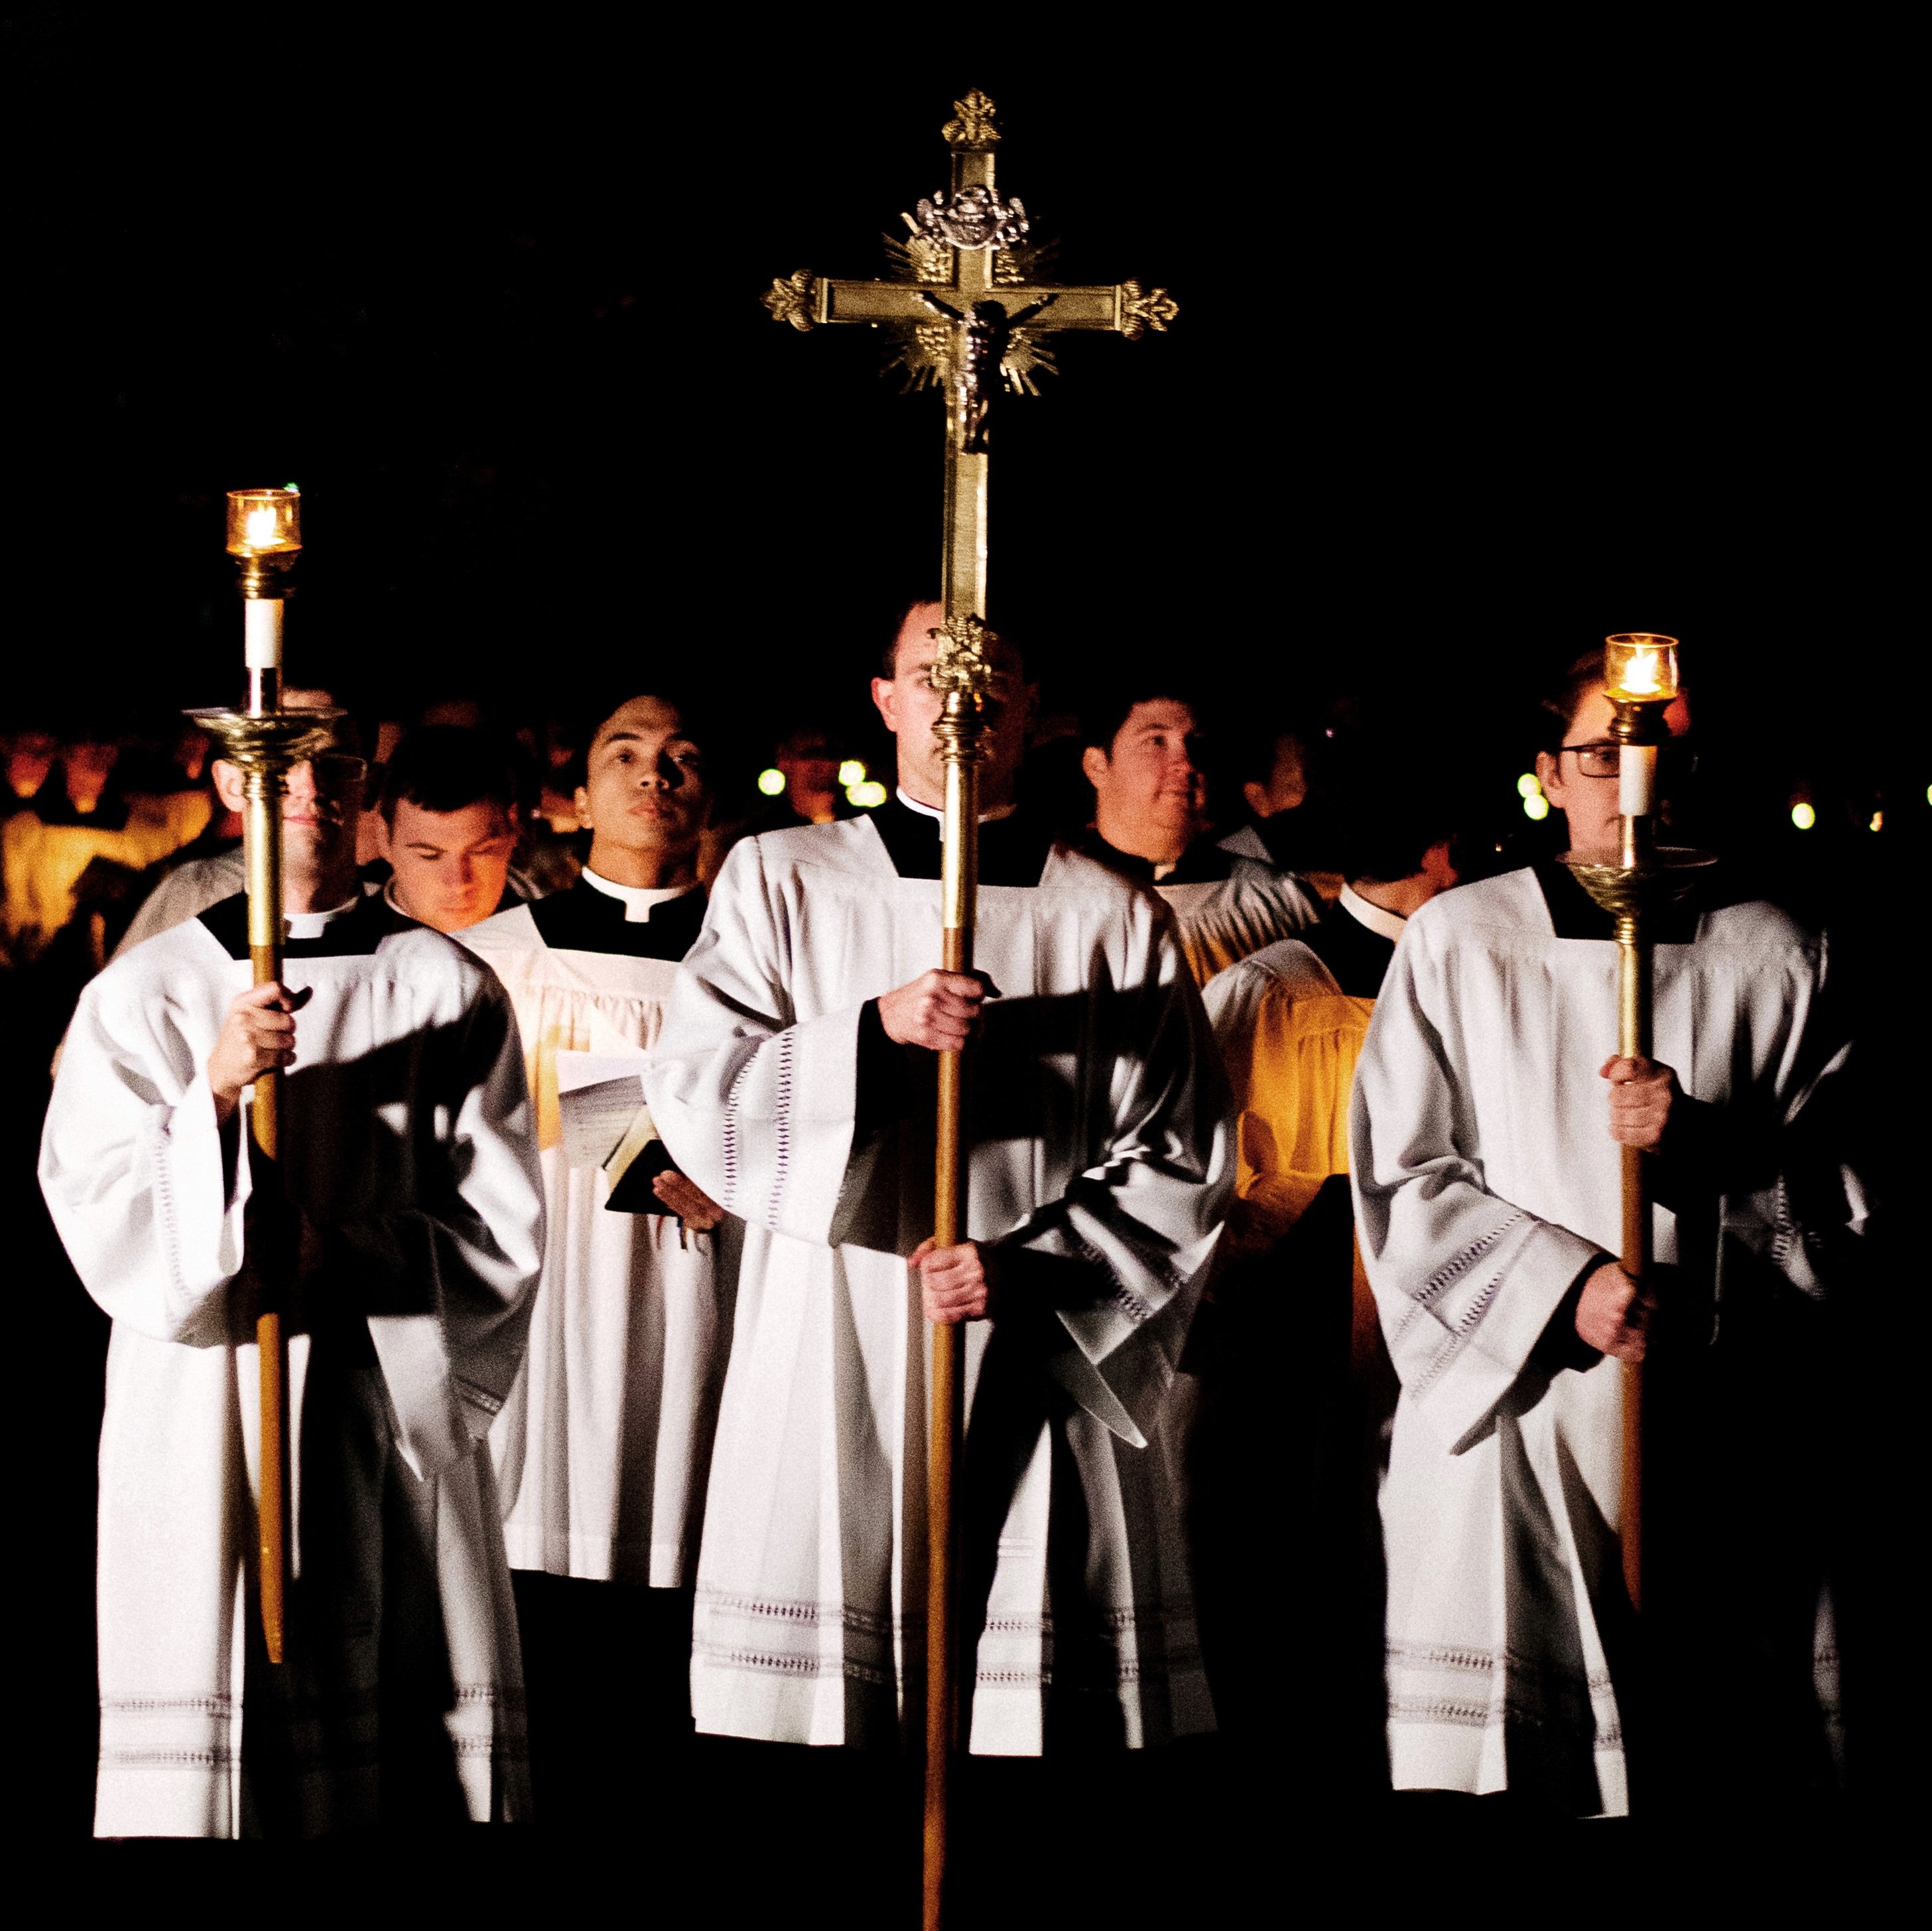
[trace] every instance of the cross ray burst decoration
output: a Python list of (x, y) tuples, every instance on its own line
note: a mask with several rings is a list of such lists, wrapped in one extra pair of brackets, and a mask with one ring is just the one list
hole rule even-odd
[[(904, 393), (942, 386), (950, 379), (955, 331), (938, 317), (932, 322), (880, 324), (891, 338), (881, 373), (900, 374)], [(908, 236), (880, 238), (894, 282), (938, 290), (950, 287), (953, 274), (952, 244), (922, 232), (914, 216), (905, 215)], [(1005, 328), (997, 370), (1003, 388), (1009, 394), (1038, 396), (1037, 376), (1058, 373), (1057, 359), (1042, 331), (1021, 325)], [(1058, 243), (1051, 241), (996, 246), (991, 250), (993, 285), (1000, 287), (1024, 286), (1036, 280), (1058, 253)]]

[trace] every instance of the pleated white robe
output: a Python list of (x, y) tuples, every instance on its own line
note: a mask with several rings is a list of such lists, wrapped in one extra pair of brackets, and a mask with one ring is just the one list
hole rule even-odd
[[(494, 916), (460, 935), (495, 971), (510, 994), (522, 1034), (536, 1108), (548, 1214), (546, 1253), (524, 1367), (490, 1435), (512, 1567), (669, 1589), (689, 1586), (695, 1569), (704, 1483), (729, 1332), (730, 1233), (682, 1229), (675, 1216), (608, 1212), (610, 1183), (601, 1169), (568, 1162), (558, 1110), (557, 1055), (576, 1052), (641, 1064), (658, 1035), (679, 959), (699, 928), (703, 894), (662, 901), (646, 919), (626, 919), (623, 904), (582, 880), (567, 892)], [(653, 927), (670, 936), (646, 950)]]
[(140, 946), (89, 984), (74, 1017), (45, 1126), (40, 1175), (53, 1219), (85, 1285), (112, 1319), (100, 1466), (98, 1602), (101, 1732), (95, 1831), (104, 1837), (308, 1834), (395, 1819), (506, 1819), (525, 1807), (521, 1674), (485, 1432), (514, 1379), (542, 1246), (542, 1201), (520, 1056), (507, 1000), (489, 972), (440, 934), (395, 922), (372, 900), (290, 949), (286, 982), (314, 995), (298, 1015), (298, 1065), (284, 1078), (284, 1159), (290, 1192), (321, 1235), (322, 1261), (305, 1276), (290, 1321), (295, 1563), (288, 1663), (269, 1670), (255, 1633), (254, 1500), (259, 1467), (259, 1381), (253, 1321), (238, 1285), (250, 1164), (218, 1126), (205, 1067), (230, 1003), (250, 981), (238, 898)]
[[(1624, 1608), (1617, 1540), (1621, 1442), (1618, 1363), (1560, 1368), (1538, 1342), (1583, 1269), (1619, 1247), (1621, 1169), (1599, 1067), (1617, 1042), (1616, 949), (1606, 940), (1558, 937), (1537, 875), (1526, 868), (1442, 895), (1411, 917), (1376, 1008), (1357, 1073), (1351, 1155), (1360, 1248), (1401, 1389), (1382, 1505), (1388, 1564), (1388, 1746), (1395, 1787), (1528, 1792), (1578, 1814), (1623, 1813), (1628, 1800), (1613, 1633)], [(1770, 905), (1752, 902), (1705, 912), (1692, 943), (1656, 948), (1654, 1051), (1691, 1097), (1780, 1134), (1787, 1163), (1754, 1190), (1723, 1195), (1709, 1237), (1688, 1240), (1671, 1211), (1655, 1209), (1657, 1261), (1712, 1275), (1703, 1286), (1722, 1298), (1727, 1276), (1768, 1266), (1800, 1293), (1822, 1292), (1812, 1249), (1862, 1216), (1855, 1181), (1837, 1169), (1794, 1170), (1804, 1116), (1844, 1059), (1820, 1017), (1825, 948)]]
[[(922, 1669), (928, 1338), (907, 1256), (931, 1231), (932, 1135), (930, 1080), (896, 1120), (868, 1132), (858, 1071), (865, 1003), (912, 979), (940, 957), (937, 878), (902, 875), (874, 821), (859, 820), (742, 841), (716, 881), (704, 934), (685, 963), (647, 1083), (654, 1115), (680, 1166), (747, 1222), (734, 1339), (712, 1462), (698, 1579), (692, 1699), (700, 1730), (820, 1745), (896, 1742)], [(981, 884), (976, 960), (1000, 990), (970, 1057), (969, 1234), (997, 1247), (1007, 1271), (1007, 1314), (968, 1330), (970, 1428), (962, 1491), (970, 1630), (985, 1609), (972, 1683), (971, 1749), (980, 1753), (1032, 1755), (1066, 1732), (1138, 1746), (1211, 1728), (1180, 1510), (1182, 1420), (1174, 1375), (1231, 1181), (1223, 1107), (1202, 1013), (1166, 916), (1150, 896), (1085, 859), (1056, 850), (1023, 885)], [(938, 841), (937, 824), (891, 804), (883, 814), (899, 839)]]
[[(1243, 958), (1316, 925), (1321, 915), (1321, 901), (1298, 877), (1224, 847), (1196, 848), (1177, 877), (1159, 881), (1154, 888), (1174, 913), (1183, 952), (1199, 985)], [(1209, 868), (1225, 872), (1219, 877), (1196, 877), (1194, 871)]]

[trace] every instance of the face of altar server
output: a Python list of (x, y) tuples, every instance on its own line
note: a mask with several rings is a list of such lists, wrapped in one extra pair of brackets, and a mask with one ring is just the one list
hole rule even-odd
[(695, 854), (712, 804), (704, 756), (675, 706), (658, 697), (643, 697), (628, 700), (598, 727), (586, 758), (586, 782), (576, 790), (574, 802), (579, 823), (592, 831), (590, 868), (615, 883), (653, 889), (683, 883), (694, 874)]
[[(1566, 815), (1569, 849), (1584, 859), (1613, 862), (1620, 852), (1621, 820), (1618, 808), (1618, 778), (1613, 768), (1606, 776), (1594, 776), (1583, 771), (1577, 748), (1612, 743), (1615, 709), (1602, 685), (1593, 685), (1578, 704), (1566, 731), (1561, 753), (1539, 752), (1536, 761), (1537, 774), (1551, 805)], [(1688, 703), (1681, 697), (1665, 710), (1665, 724), (1672, 736), (1682, 736), (1690, 727)]]
[(392, 868), (392, 894), (398, 908), (414, 920), (447, 934), (461, 931), (494, 914), (502, 899), (518, 834), (513, 815), (494, 800), (483, 800), (453, 811), (437, 813), (404, 798), (395, 802), (394, 827), (384, 826), (384, 853)]
[[(332, 750), (290, 769), (283, 804), (285, 898), (290, 910), (329, 910), (346, 901), (355, 889), (355, 842), (368, 767), (362, 757)], [(210, 768), (218, 796), (228, 811), (240, 814), (244, 803), (242, 772), (225, 760), (215, 760)], [(283, 694), (285, 709), (332, 709), (333, 699), (324, 691), (290, 688)]]
[[(928, 633), (945, 620), (943, 606), (929, 602), (916, 605), (907, 614), (894, 645), (895, 676), (872, 679), (872, 697), (886, 728), (896, 737), (898, 783), (910, 798), (935, 808), (944, 804), (944, 763), (933, 729), (942, 712), (942, 698), (928, 682), (935, 642)], [(980, 793), (982, 810), (1010, 803), (1018, 769), (1024, 755), (1036, 693), (1025, 679), (1024, 663), (1017, 651), (996, 640), (989, 653), (997, 674), (996, 686), (986, 707), (986, 758), (981, 766)]]
[(1160, 863), (1174, 862), (1207, 828), (1207, 787), (1199, 723), (1191, 706), (1178, 699), (1159, 698), (1136, 703), (1117, 732), (1108, 751), (1090, 745), (1083, 753), (1082, 769), (1096, 793), (1095, 828), (1102, 838), (1118, 850)]

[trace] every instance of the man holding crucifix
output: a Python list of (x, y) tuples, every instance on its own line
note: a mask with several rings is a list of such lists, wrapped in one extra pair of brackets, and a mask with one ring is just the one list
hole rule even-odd
[[(995, 641), (980, 841), (976, 974), (939, 972), (940, 699), (927, 681), (943, 611), (929, 603), (906, 613), (872, 691), (898, 748), (898, 796), (866, 817), (748, 838), (731, 852), (679, 981), (646, 1081), (653, 1115), (680, 1167), (746, 1226), (735, 1328), (712, 1457), (698, 1586), (692, 1699), (700, 1730), (819, 1745), (896, 1743), (922, 1669), (928, 1322), (968, 1323), (969, 1415), (961, 1492), (962, 1735), (976, 1753), (1022, 1756), (1083, 1739), (1138, 1747), (1213, 1727), (1195, 1630), (1172, 1384), (1231, 1180), (1222, 1100), (1202, 1011), (1164, 911), (1148, 894), (1053, 841), (1012, 799), (1031, 697), (1018, 650)], [(967, 1240), (932, 1249), (936, 1066), (939, 1053), (968, 1039)]]

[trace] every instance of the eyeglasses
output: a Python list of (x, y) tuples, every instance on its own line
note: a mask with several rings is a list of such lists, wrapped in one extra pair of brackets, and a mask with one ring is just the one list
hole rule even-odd
[[(1560, 745), (1559, 751), (1574, 754), (1578, 758), (1580, 772), (1583, 777), (1600, 779), (1615, 778), (1619, 772), (1621, 745), (1615, 740), (1598, 740), (1581, 744)], [(1673, 739), (1658, 747), (1660, 767), (1665, 774), (1680, 778), (1696, 771), (1696, 755), (1689, 745), (1680, 739)]]
[(1573, 753), (1578, 757), (1580, 769), (1582, 776), (1594, 778), (1616, 778), (1619, 772), (1621, 747), (1616, 740), (1600, 740), (1576, 745), (1562, 745), (1558, 753)]

